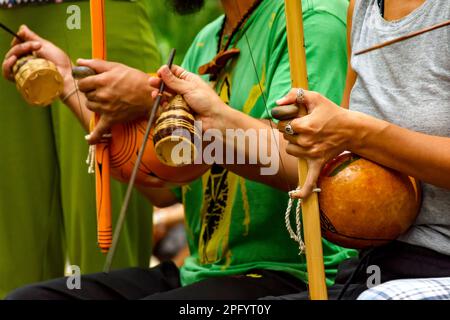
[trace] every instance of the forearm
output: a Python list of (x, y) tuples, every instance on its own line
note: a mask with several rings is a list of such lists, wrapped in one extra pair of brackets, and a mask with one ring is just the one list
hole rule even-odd
[[(297, 174), (297, 158), (289, 155), (285, 152), (287, 143), (274, 124), (267, 120), (257, 119), (229, 107), (225, 107), (214, 127), (220, 130), (224, 138), (224, 155), (223, 163), (226, 168), (240, 176), (269, 185), (275, 188), (287, 191), (296, 186), (298, 181)], [(232, 159), (235, 161), (230, 161), (230, 152), (234, 152)]]
[(65, 99), (63, 102), (73, 113), (86, 131), (87, 133), (89, 130), (89, 125), (92, 114), (90, 110), (86, 108), (86, 102), (87, 100), (84, 94), (78, 90), (75, 91), (76, 83), (72, 76), (67, 76), (64, 81), (64, 91), (61, 97), (62, 100)]
[(369, 116), (358, 112), (350, 112), (349, 116), (354, 129), (356, 139), (352, 139), (350, 143), (350, 150), (366, 158), (378, 163), (397, 170), (425, 182), (444, 188), (450, 189), (450, 138), (427, 135), (409, 130)]

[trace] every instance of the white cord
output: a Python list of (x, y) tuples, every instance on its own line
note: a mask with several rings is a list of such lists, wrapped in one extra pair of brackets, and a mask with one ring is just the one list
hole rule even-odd
[(88, 165), (88, 174), (92, 174), (95, 173), (95, 145), (90, 145), (89, 148), (88, 152), (88, 156), (86, 160), (86, 164)]
[[(88, 173), (91, 174), (95, 173), (95, 156), (96, 150), (95, 145), (90, 145), (89, 148), (88, 152), (88, 156), (86, 160), (86, 164), (88, 165)], [(112, 138), (112, 134), (110, 133), (106, 133), (102, 135), (103, 140), (104, 139), (108, 139)], [(90, 134), (89, 134), (85, 136), (86, 141), (87, 140), (90, 138)]]
[[(301, 235), (301, 207), (302, 199), (298, 199), (295, 212), (296, 232), (294, 232), (291, 226), (290, 217), (291, 211), (295, 200), (292, 196), (293, 193), (300, 190), (300, 187), (298, 187), (294, 190), (289, 192), (289, 200), (285, 215), (285, 223), (291, 239), (298, 243), (299, 247), (299, 256), (303, 253), (305, 249), (305, 245)], [(321, 188), (315, 188), (312, 192), (321, 192)]]

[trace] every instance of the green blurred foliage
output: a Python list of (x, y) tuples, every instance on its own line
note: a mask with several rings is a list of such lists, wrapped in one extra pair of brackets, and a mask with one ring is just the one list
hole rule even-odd
[(167, 0), (147, 0), (151, 2), (153, 9), (151, 13), (151, 21), (162, 56), (164, 62), (167, 58), (171, 48), (176, 48), (177, 52), (175, 60), (176, 65), (181, 63), (185, 54), (196, 35), (204, 26), (218, 17), (222, 12), (221, 6), (219, 0), (206, 0), (204, 8), (199, 12), (189, 15), (181, 16), (173, 12), (169, 5)]

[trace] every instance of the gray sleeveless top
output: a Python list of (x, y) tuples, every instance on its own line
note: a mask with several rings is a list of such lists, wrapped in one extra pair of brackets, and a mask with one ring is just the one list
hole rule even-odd
[[(350, 108), (390, 122), (405, 128), (430, 135), (450, 137), (450, 27), (445, 27), (372, 52), (357, 56), (352, 55), (351, 62), (352, 67), (358, 75), (357, 80), (351, 93)], [(382, 17), (376, 0), (356, 0), (351, 37), (352, 52), (356, 52), (370, 47), (374, 45), (445, 21), (450, 19), (450, 0), (428, 0), (421, 6), (407, 16), (397, 21), (387, 21)], [(450, 190), (439, 188), (429, 184), (422, 184), (423, 201), (420, 213), (414, 224), (407, 233), (401, 236), (398, 240), (432, 249), (450, 256)]]

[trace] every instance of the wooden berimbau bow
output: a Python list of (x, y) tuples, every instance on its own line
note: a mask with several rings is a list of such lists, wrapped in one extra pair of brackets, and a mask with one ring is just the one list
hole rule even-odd
[[(319, 206), (317, 193), (313, 192), (308, 198), (302, 200), (303, 227), (307, 266), (309, 290), (310, 300), (327, 300), (327, 294), (322, 245)], [(289, 56), (291, 73), (292, 87), (299, 88), (308, 89), (308, 84), (306, 62), (306, 56), (304, 44), (303, 14), (301, 0), (285, 0), (287, 41), (289, 52)], [(308, 166), (306, 160), (299, 159), (298, 164), (299, 187), (304, 186), (308, 171)], [(293, 108), (298, 111), (300, 116), (306, 115), (307, 112), (304, 106), (301, 106)], [(249, 41), (246, 35), (244, 34), (250, 53), (251, 60), (253, 58)], [(239, 10), (237, 0), (235, 0), (235, 6)], [(261, 94), (265, 94), (260, 86)], [(266, 104), (266, 110), (269, 111)], [(255, 68), (254, 60), (253, 67)]]
[[(313, 192), (310, 196), (302, 201), (302, 211), (303, 225), (308, 277), (310, 300), (327, 300), (327, 294), (323, 256), (318, 198), (317, 193)], [(292, 87), (299, 88), (308, 89), (308, 84), (304, 40), (303, 17), (301, 0), (285, 0), (286, 22), (287, 35), (292, 83)], [(306, 160), (299, 158), (298, 163), (299, 187), (303, 186), (307, 176), (308, 168)], [(306, 110), (304, 106), (300, 106), (300, 115), (306, 115)]]
[[(95, 169), (96, 191), (97, 224), (98, 244), (103, 253), (107, 253), (111, 247), (112, 241), (112, 221), (111, 206), (110, 183), (110, 161), (108, 144), (100, 143), (95, 146)], [(105, 13), (105, 7), (104, 0), (90, 0), (91, 27), (92, 59), (106, 60)], [(91, 122), (90, 128), (92, 131), (99, 120), (99, 115), (95, 114)]]

